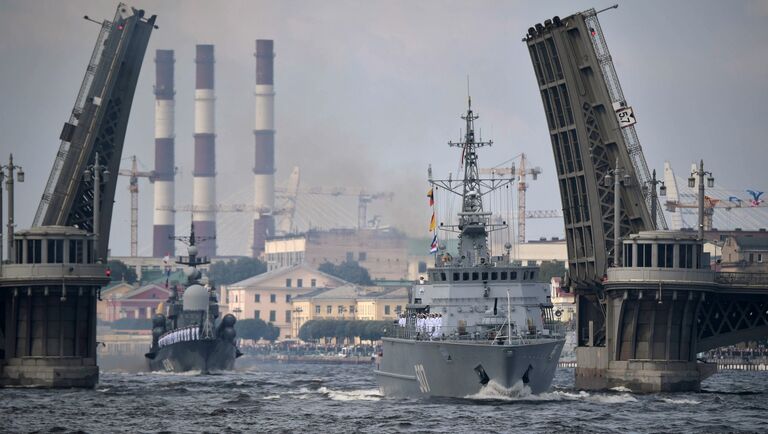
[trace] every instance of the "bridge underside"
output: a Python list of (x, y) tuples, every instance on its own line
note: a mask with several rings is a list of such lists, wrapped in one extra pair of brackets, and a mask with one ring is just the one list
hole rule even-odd
[(620, 386), (640, 392), (699, 390), (701, 381), (716, 372), (714, 366), (697, 361), (697, 353), (720, 347), (768, 337), (768, 288), (763, 289), (765, 295), (754, 292), (740, 293), (738, 288), (719, 288), (714, 285), (702, 286), (654, 282), (627, 284), (616, 283), (608, 285), (605, 303), (606, 333), (605, 346), (584, 346), (577, 349), (578, 365), (576, 372), (576, 386), (585, 389), (602, 389)]

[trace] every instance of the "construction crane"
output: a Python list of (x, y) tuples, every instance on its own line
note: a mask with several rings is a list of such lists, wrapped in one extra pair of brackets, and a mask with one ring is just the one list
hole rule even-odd
[(121, 176), (125, 176), (129, 177), (129, 189), (131, 196), (131, 236), (130, 255), (134, 257), (138, 256), (138, 195), (139, 191), (138, 184), (138, 177), (148, 178), (151, 183), (154, 179), (154, 171), (139, 171), (137, 167), (137, 159), (134, 154), (131, 158), (132, 162), (131, 169), (122, 169), (117, 173)]
[(359, 188), (337, 187), (314, 187), (304, 188), (294, 187), (293, 192), (290, 188), (276, 188), (276, 194), (295, 203), (295, 198), (298, 194), (338, 196), (353, 196), (358, 198), (358, 229), (364, 229), (368, 227), (367, 214), (367, 208), (370, 203), (376, 200), (383, 199), (391, 200), (395, 194), (391, 192), (370, 192)]
[(557, 211), (537, 211), (530, 213), (526, 213), (526, 192), (528, 187), (526, 179), (528, 174), (532, 176), (533, 180), (537, 180), (538, 175), (542, 173), (541, 167), (528, 168), (528, 161), (524, 152), (519, 155), (520, 161), (520, 165), (518, 169), (515, 168), (514, 164), (510, 167), (499, 167), (487, 169), (480, 169), (480, 174), (496, 176), (518, 176), (518, 204), (517, 209), (518, 233), (518, 243), (524, 243), (526, 238), (525, 234), (526, 218), (553, 218), (562, 217), (562, 213), (557, 214)]

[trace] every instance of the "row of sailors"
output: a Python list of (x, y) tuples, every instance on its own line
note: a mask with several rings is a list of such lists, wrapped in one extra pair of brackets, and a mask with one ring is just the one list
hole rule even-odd
[(159, 346), (161, 347), (179, 342), (186, 341), (198, 340), (200, 336), (199, 335), (199, 327), (192, 327), (177, 330), (167, 334), (161, 337), (158, 341)]
[(418, 334), (426, 336), (430, 338), (437, 338), (442, 334), (443, 324), (443, 318), (441, 313), (432, 313), (430, 314), (424, 314), (412, 315), (410, 319), (404, 314), (401, 314), (398, 319), (398, 325), (401, 327), (406, 327), (409, 323), (415, 325), (415, 329)]

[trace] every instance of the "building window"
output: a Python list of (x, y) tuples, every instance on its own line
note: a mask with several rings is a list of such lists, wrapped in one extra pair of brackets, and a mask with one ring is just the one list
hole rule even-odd
[(358, 255), (358, 260), (359, 262), (366, 261), (367, 259), (367, 252), (359, 252)]
[(762, 263), (763, 261), (763, 255), (761, 254), (757, 254), (757, 262)]
[(292, 279), (288, 278), (285, 282), (285, 286), (288, 288), (292, 287)]
[(270, 303), (276, 303), (276, 294), (270, 294)]
[(256, 303), (260, 303), (260, 294), (255, 294), (254, 297), (254, 302)]
[(311, 279), (310, 283), (312, 288), (316, 287), (317, 283), (316, 279)]
[(354, 253), (352, 252), (346, 252), (346, 260), (347, 262), (351, 262), (354, 261)]
[(354, 305), (350, 305), (349, 308), (349, 312), (350, 314), (354, 314), (356, 309)]
[(402, 307), (401, 305), (397, 305), (395, 309), (396, 312), (398, 313), (402, 312)]
[(643, 243), (637, 245), (637, 267), (653, 267), (652, 258), (652, 244), (641, 244)]
[(391, 312), (390, 305), (385, 305), (384, 308), (384, 314), (386, 315), (390, 315), (390, 310)]
[(326, 308), (326, 313), (328, 314), (332, 314), (332, 307), (331, 305), (327, 305)]
[(285, 313), (285, 322), (290, 323), (291, 321), (291, 312), (290, 310), (286, 310)]
[(427, 265), (425, 261), (419, 261), (417, 267), (418, 265), (418, 272), (421, 273), (426, 272), (427, 269)]
[(321, 307), (320, 305), (316, 305), (315, 308), (315, 312), (316, 314), (320, 314), (321, 312)]
[(674, 253), (673, 255), (674, 244), (658, 244), (657, 249), (658, 249), (657, 256), (657, 267), (664, 268), (673, 268), (673, 261)]
[(276, 320), (276, 311), (272, 310), (271, 310), (269, 314), (269, 321), (271, 322), (275, 322)]
[[(684, 244), (679, 244), (679, 268), (693, 268), (693, 246), (689, 244), (688, 245)], [(640, 255), (638, 252), (638, 259), (640, 259)]]
[(344, 313), (344, 306), (340, 305), (337, 307), (338, 313), (339, 315), (340, 313), (340, 315)]
[(292, 298), (291, 294), (286, 294), (285, 297), (285, 302), (287, 303), (291, 303), (292, 299)]
[[(749, 263), (754, 262), (754, 253), (750, 253), (749, 256)], [(49, 254), (49, 259), (50, 257), (50, 252)]]
[(236, 292), (235, 297), (235, 303), (238, 303), (238, 295)]
[(254, 319), (260, 319), (260, 310), (255, 310), (254, 313)]
[(298, 288), (302, 288), (303, 286), (303, 279), (297, 279), (297, 286)]

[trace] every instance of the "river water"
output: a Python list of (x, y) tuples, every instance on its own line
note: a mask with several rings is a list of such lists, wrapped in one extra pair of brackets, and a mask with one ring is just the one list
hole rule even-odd
[(23, 388), (0, 389), (0, 432), (280, 432), (341, 433), (362, 432), (380, 433), (399, 432), (509, 432), (532, 433), (581, 432), (629, 433), (636, 432), (700, 433), (705, 432), (768, 432), (768, 372), (722, 372), (706, 380), (702, 393), (655, 394), (643, 395), (617, 391), (595, 393), (573, 390), (573, 369), (559, 369), (551, 391), (539, 396), (507, 396), (496, 390), (465, 399), (391, 399), (379, 395), (370, 365), (261, 364), (248, 366), (244, 359), (236, 372), (211, 375), (148, 373), (102, 372), (100, 385), (94, 390), (47, 390)]

